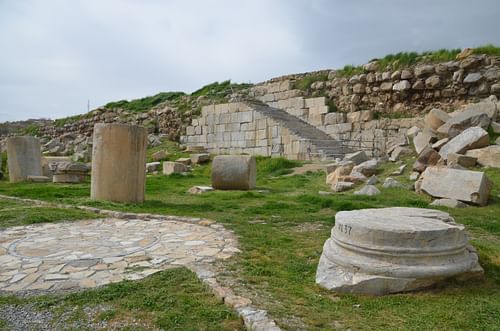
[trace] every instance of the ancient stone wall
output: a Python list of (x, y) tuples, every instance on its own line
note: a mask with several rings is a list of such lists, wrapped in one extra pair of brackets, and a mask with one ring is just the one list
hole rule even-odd
[(186, 135), (181, 137), (181, 143), (187, 146), (204, 146), (210, 153), (221, 154), (237, 154), (246, 153), (251, 155), (282, 156), (292, 159), (307, 160), (315, 150), (308, 142), (293, 134), (289, 130), (273, 120), (256, 111), (251, 109), (245, 103), (231, 103), (206, 106), (202, 108), (202, 113), (201, 117), (193, 119), (191, 125), (186, 127)]

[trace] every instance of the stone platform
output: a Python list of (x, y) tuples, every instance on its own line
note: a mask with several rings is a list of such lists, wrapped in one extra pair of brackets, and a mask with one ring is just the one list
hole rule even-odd
[(29, 291), (41, 291), (90, 288), (127, 279), (140, 279), (159, 271), (176, 266), (185, 266), (195, 270), (197, 265), (212, 263), (218, 259), (226, 259), (238, 251), (233, 235), (218, 224), (201, 225), (175, 221), (106, 218), (71, 222), (11, 227), (0, 231), (0, 291), (10, 292)]
[(323, 287), (340, 292), (378, 295), (415, 290), (431, 286), (442, 280), (453, 277), (467, 278), (481, 275), (483, 271), (478, 262), (478, 257), (473, 247), (468, 244), (468, 239), (463, 225), (457, 224), (449, 214), (437, 210), (395, 207), (396, 208), (369, 209), (352, 211), (337, 212), (335, 224), (331, 232), (331, 236), (325, 243), (316, 276), (316, 282)]

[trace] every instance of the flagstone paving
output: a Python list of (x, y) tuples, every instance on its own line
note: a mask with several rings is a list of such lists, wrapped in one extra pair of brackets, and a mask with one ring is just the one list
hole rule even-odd
[(172, 220), (149, 219), (127, 219), (108, 218), (102, 219), (12, 227), (0, 230), (0, 291), (10, 292), (29, 291), (46, 291), (91, 288), (126, 279), (140, 279), (159, 271), (176, 266), (184, 266), (195, 270), (197, 265), (205, 265), (213, 263), (218, 259), (227, 259), (237, 252), (235, 236), (221, 225), (208, 223), (204, 225)]

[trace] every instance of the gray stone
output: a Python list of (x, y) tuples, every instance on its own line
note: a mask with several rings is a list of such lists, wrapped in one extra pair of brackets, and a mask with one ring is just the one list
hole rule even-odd
[(450, 116), (445, 112), (439, 109), (435, 108), (434, 108), (424, 117), (424, 121), (425, 125), (433, 129), (434, 130), (436, 130), (444, 124), (450, 119)]
[(337, 166), (335, 170), (327, 175), (326, 180), (326, 184), (331, 185), (339, 181), (347, 181), (345, 177), (349, 177), (352, 170), (355, 164), (354, 162), (350, 161), (341, 161)]
[(465, 78), (463, 81), (463, 83), (468, 84), (473, 84), (479, 82), (483, 77), (481, 73), (477, 72), (475, 73), (469, 73)]
[(438, 135), (444, 138), (445, 137), (453, 138), (468, 128), (473, 127), (480, 127), (484, 129), (487, 129), (490, 123), (490, 118), (488, 114), (484, 111), (477, 107), (475, 108), (470, 108), (466, 110), (455, 115), (451, 118), (437, 130)]
[(161, 168), (161, 162), (148, 162), (150, 163), (146, 163), (146, 172), (148, 173), (152, 173), (160, 170)]
[(440, 157), (439, 153), (429, 146), (427, 146), (419, 155), (413, 165), (413, 170), (418, 172), (422, 172), (429, 166), (433, 166), (437, 164), (441, 157)]
[(441, 206), (451, 208), (465, 208), (470, 206), (465, 203), (454, 199), (436, 199), (429, 205), (436, 206)]
[(386, 188), (406, 188), (406, 186), (394, 179), (390, 177), (388, 177), (384, 182), (383, 187)]
[(412, 172), (410, 175), (409, 179), (413, 181), (415, 181), (419, 179), (420, 173), (415, 171), (416, 172)]
[(210, 186), (192, 186), (188, 191), (188, 193), (193, 194), (202, 194), (207, 192), (214, 191), (214, 189)]
[(440, 150), (447, 142), (448, 144), (449, 138), (444, 138), (439, 140), (433, 144), (432, 143), (432, 148), (438, 150)]
[(491, 127), (492, 131), (496, 134), (500, 134), (500, 123), (495, 122), (491, 122)]
[(353, 176), (357, 174), (361, 174), (365, 176), (370, 176), (375, 175), (377, 171), (379, 166), (379, 161), (375, 159), (373, 159), (364, 162), (353, 167), (351, 174), (351, 176)]
[(466, 156), (471, 157), (477, 159), (477, 163), (485, 167), (489, 167), (500, 168), (500, 145), (492, 145), (487, 147), (478, 149), (472, 149), (466, 152)]
[(350, 182), (335, 182), (335, 183), (331, 185), (331, 190), (334, 192), (343, 192), (352, 189), (355, 185), (354, 183)]
[(416, 135), (413, 141), (416, 152), (419, 154), (428, 146), (436, 140), (434, 135), (428, 130), (427, 131), (421, 132)]
[(391, 154), (391, 159), (392, 161), (396, 161), (402, 156), (409, 155), (413, 154), (413, 152), (410, 148), (402, 146), (399, 146), (395, 147)]
[(434, 66), (430, 65), (419, 65), (415, 68), (414, 73), (415, 71), (415, 76), (419, 78), (426, 76), (427, 76), (434, 73)]
[(434, 75), (425, 80), (425, 86), (430, 89), (433, 89), (438, 88), (441, 82), (440, 76)]
[(169, 155), (165, 150), (161, 150), (152, 154), (152, 157), (154, 161), (161, 161), (166, 159)]
[(483, 147), (489, 145), (489, 138), (488, 133), (483, 129), (479, 127), (472, 127), (467, 129), (452, 139), (440, 149), (439, 153), (441, 157), (445, 160), (448, 158), (448, 154), (453, 153), (463, 154), (468, 150)]
[(411, 85), (409, 81), (407, 80), (403, 80), (393, 85), (392, 89), (395, 91), (405, 91), (411, 89)]
[(361, 195), (372, 196), (377, 195), (381, 193), (379, 189), (376, 186), (372, 185), (365, 185), (364, 187), (359, 190), (354, 192), (354, 195)]
[(214, 158), (212, 166), (212, 187), (216, 189), (227, 190), (249, 190), (254, 188), (256, 184), (256, 162), (255, 157), (243, 155), (221, 155)]
[(210, 161), (210, 155), (207, 153), (201, 153), (199, 154), (191, 154), (191, 163), (194, 164), (201, 164), (206, 163)]
[(401, 165), (397, 170), (396, 170), (391, 173), (392, 176), (399, 176), (403, 174), (406, 167), (406, 164)]
[(421, 133), (421, 129), (419, 127), (415, 126), (411, 127), (406, 133), (406, 136), (412, 138), (416, 136), (420, 131)]
[(468, 156), (455, 153), (449, 153), (448, 156), (447, 163), (448, 165), (457, 164), (466, 168), (475, 166), (477, 161), (477, 157)]
[(42, 176), (41, 154), (40, 143), (38, 139), (28, 136), (21, 137), (12, 137), (7, 139), (6, 147), (8, 156), (7, 162), (8, 164), (10, 182), (15, 182), (26, 181), (28, 176)]
[(370, 160), (364, 151), (359, 151), (350, 154), (346, 154), (344, 158), (344, 161), (350, 161), (354, 162), (355, 165), (358, 165), (368, 160)]
[(50, 182), (51, 180), (52, 179), (46, 176), (34, 176), (30, 175), (27, 177), (27, 181), (41, 183)]
[(428, 167), (422, 175), (423, 180), (421, 186), (422, 191), (434, 197), (443, 198), (450, 198), (483, 206), (487, 204), (490, 192), (492, 187), (492, 183), (484, 173), (475, 171), (453, 169), (441, 167)]
[(163, 163), (163, 174), (166, 175), (177, 174), (181, 174), (189, 171), (189, 169), (185, 164), (177, 162), (168, 161)]
[(180, 163), (186, 165), (186, 166), (191, 164), (191, 158), (187, 157), (189, 158), (179, 158), (174, 162)]
[(375, 175), (373, 175), (367, 180), (366, 185), (374, 185), (378, 183), (378, 177)]
[(441, 211), (428, 209), (395, 207), (389, 208), (337, 212), (335, 224), (331, 232), (331, 237), (325, 242), (316, 275), (316, 283), (325, 288), (337, 292), (378, 295), (416, 290), (428, 287), (448, 278), (459, 277), (463, 279), (482, 275), (482, 269), (479, 264), (477, 253), (468, 243), (468, 238), (462, 225), (455, 223), (450, 215)]

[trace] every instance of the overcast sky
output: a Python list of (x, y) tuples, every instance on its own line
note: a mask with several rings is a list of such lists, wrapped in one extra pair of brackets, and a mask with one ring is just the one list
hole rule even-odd
[(184, 91), (189, 93), (208, 83), (230, 79), (236, 82), (259, 82), (284, 74), (342, 67), (346, 64), (362, 64), (373, 58), (401, 51), (422, 51), (443, 48), (465, 48), (490, 43), (500, 45), (500, 0), (247, 0), (198, 0), (0, 0), (0, 122), (40, 117), (57, 118), (86, 112), (88, 99), (92, 109), (113, 100), (138, 98), (164, 91)]

